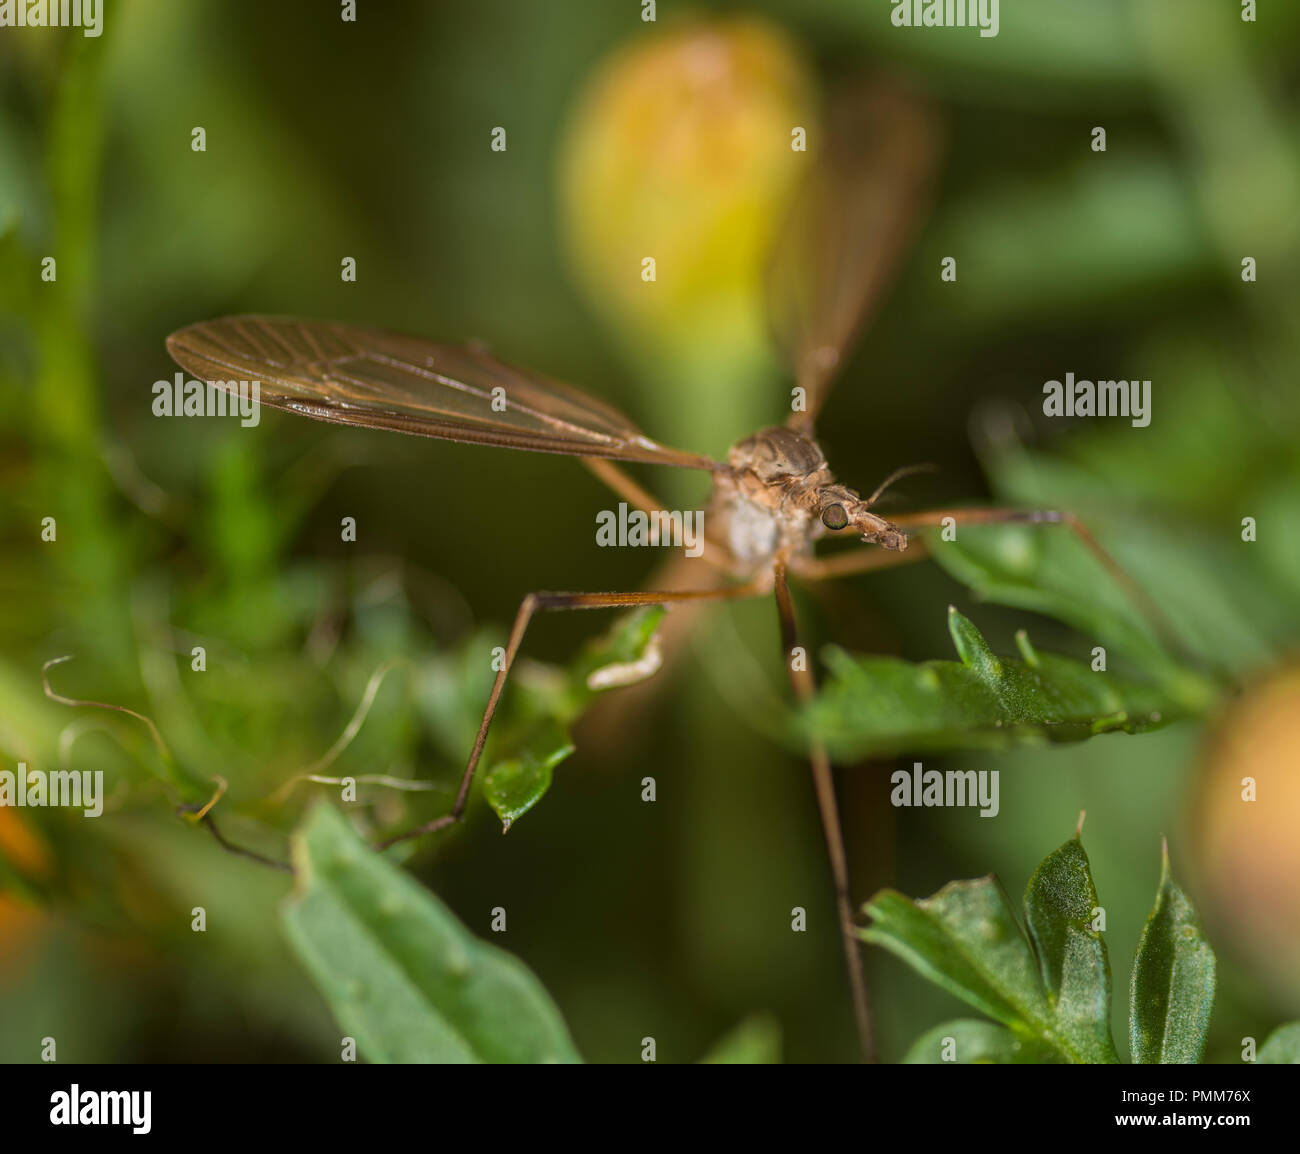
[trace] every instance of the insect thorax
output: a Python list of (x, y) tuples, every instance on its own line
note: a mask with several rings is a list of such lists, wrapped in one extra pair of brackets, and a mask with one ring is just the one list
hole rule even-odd
[(712, 513), (717, 539), (743, 566), (754, 566), (771, 560), (779, 553), (795, 556), (806, 552), (823, 530), (817, 515), (817, 489), (833, 481), (823, 455), (816, 443), (787, 429), (779, 427), (759, 431), (734, 446), (728, 456), (728, 470), (717, 473)]

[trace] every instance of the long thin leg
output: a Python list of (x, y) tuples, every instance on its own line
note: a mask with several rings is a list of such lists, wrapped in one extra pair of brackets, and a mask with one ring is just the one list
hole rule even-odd
[[(663, 621), (658, 636), (664, 666), (659, 677), (642, 681), (615, 695), (607, 695), (596, 704), (585, 724), (597, 742), (617, 731), (628, 717), (634, 716), (665, 683), (664, 673), (680, 659), (702, 605), (684, 607)], [(649, 588), (714, 589), (723, 586), (729, 578), (729, 571), (716, 546), (706, 538), (702, 555), (697, 560), (676, 552), (649, 576)], [(663, 502), (610, 459), (585, 457), (580, 460), (597, 479), (633, 507), (650, 514), (664, 507)]]
[[(864, 1061), (875, 1060), (871, 1018), (866, 982), (849, 893), (848, 868), (830, 761), (823, 743), (814, 738), (810, 746), (810, 763), (831, 869), (860, 1046)], [(803, 703), (815, 694), (815, 677), (806, 661), (795, 664), (792, 651), (799, 645), (797, 625), (783, 561), (778, 560), (774, 568), (774, 585), (782, 635), (782, 644), (796, 699)]]
[[(662, 502), (641, 485), (623, 469), (613, 462), (604, 458), (582, 457), (581, 461), (598, 479), (630, 505), (648, 514), (652, 514), (665, 508)], [(726, 557), (713, 542), (705, 538), (699, 559), (718, 571), (730, 574), (731, 570)], [(650, 526), (650, 545), (659, 545), (659, 523), (652, 520)]]
[(466, 806), (475, 771), (483, 751), (491, 724), (511, 669), (533, 614), (539, 610), (560, 610), (621, 608), (705, 600), (728, 600), (759, 596), (767, 591), (769, 583), (763, 578), (745, 584), (716, 589), (677, 591), (579, 593), (569, 592), (527, 594), (519, 607), (507, 645), (502, 667), (497, 673), (479, 729), (450, 812), (419, 826), (378, 843), (376, 849), (383, 849), (400, 841), (439, 831), (459, 821)]
[(634, 507), (648, 513), (652, 512), (663, 507), (660, 502), (625, 471), (609, 459), (584, 457), (580, 460), (594, 475), (615, 493)]
[(859, 573), (898, 566), (927, 559), (930, 555), (924, 541), (913, 540), (905, 551), (888, 550), (877, 547), (863, 548), (842, 551), (830, 556), (806, 558), (794, 562), (790, 568), (799, 578), (810, 581), (829, 580)]
[(959, 523), (978, 524), (1035, 523), (1066, 525), (1122, 588), (1148, 620), (1162, 641), (1174, 652), (1182, 652), (1183, 646), (1177, 632), (1161, 609), (1140, 585), (1096, 539), (1083, 522), (1074, 513), (1051, 510), (1021, 510), (1005, 508), (952, 509), (924, 511), (890, 516), (892, 523), (902, 528), (939, 526), (945, 518), (952, 517)]

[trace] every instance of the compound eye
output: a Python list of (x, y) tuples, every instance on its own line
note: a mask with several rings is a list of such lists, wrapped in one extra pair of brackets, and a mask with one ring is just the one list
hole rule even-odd
[(821, 519), (826, 528), (833, 530), (841, 530), (848, 526), (849, 519), (845, 509), (840, 504), (832, 504), (823, 509), (821, 513)]

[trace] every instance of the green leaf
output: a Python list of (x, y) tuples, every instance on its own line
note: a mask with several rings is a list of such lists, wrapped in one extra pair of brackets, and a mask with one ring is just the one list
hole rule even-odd
[[(1241, 548), (1239, 506), (1260, 517), (1265, 506), (1275, 526), (1300, 519), (1294, 484), (1294, 416), (1260, 423), (1253, 404), (1230, 403), (1233, 376), (1207, 344), (1181, 340), (1144, 351), (1152, 375), (1173, 376), (1188, 383), (1176, 407), (1165, 410), (1151, 436), (1134, 437), (1095, 428), (1071, 440), (1072, 457), (1025, 449), (997, 434), (980, 455), (998, 499), (1027, 508), (1066, 508), (1078, 513), (1176, 628), (1181, 644), (1207, 668), (1245, 672), (1273, 659), (1297, 635), (1293, 586), (1268, 572), (1277, 562), (1267, 553)], [(1068, 623), (1117, 654), (1124, 654), (1192, 710), (1219, 692), (1214, 685), (1167, 655), (1133, 602), (1071, 533), (1064, 530), (1012, 525), (973, 527), (949, 543), (927, 534), (936, 561), (984, 599), (1045, 613)]]
[[(1118, 1060), (1109, 1032), (1110, 973), (1105, 948), (1090, 925), (1097, 900), (1086, 857), (1076, 837), (1044, 860), (1029, 883), (1023, 903), (1030, 941), (1023, 934), (1004, 891), (993, 877), (950, 883), (931, 898), (912, 901), (892, 890), (880, 891), (864, 909), (873, 921), (859, 936), (896, 954), (922, 975), (993, 1018), (1009, 1030), (1010, 1042), (991, 1027), (977, 1034), (968, 1023), (962, 1036), (969, 1052), (958, 1061), (1051, 1061), (1112, 1063)], [(945, 1060), (938, 1047), (945, 1035), (932, 1030), (914, 1046), (908, 1061)]]
[(1292, 1022), (1279, 1027), (1273, 1032), (1259, 1051), (1256, 1059), (1258, 1063), (1273, 1064), (1300, 1064), (1300, 1022)]
[(646, 606), (621, 616), (604, 636), (587, 645), (569, 670), (569, 688), (572, 709), (576, 712), (585, 707), (603, 688), (592, 687), (592, 677), (598, 674), (607, 678), (616, 672), (622, 673), (620, 684), (632, 684), (652, 675), (656, 666), (652, 662), (644, 668), (635, 668), (645, 661), (666, 611), (663, 606)]
[(1118, 1059), (1110, 1033), (1111, 974), (1106, 948), (1100, 933), (1090, 927), (1099, 903), (1086, 854), (1077, 835), (1045, 859), (1031, 877), (1024, 899), (1027, 927), (1037, 955), (1040, 974), (1052, 1007), (1056, 1034), (1065, 1042), (1076, 1061), (1115, 1063)]
[(441, 753), (454, 762), (463, 762), (473, 744), (492, 685), (494, 674), (490, 664), (483, 656), (496, 646), (504, 644), (504, 638), (491, 630), (475, 632), (462, 646), (452, 650), (430, 652), (420, 660), (416, 684), (416, 699), (427, 731)]
[(503, 832), (509, 829), (515, 820), (534, 806), (550, 787), (554, 768), (574, 751), (574, 746), (565, 730), (552, 719), (547, 719), (537, 730), (519, 755), (496, 762), (485, 776), (483, 788), (486, 799), (503, 824)]
[(1166, 845), (1162, 852), (1162, 874), (1155, 902), (1144, 926), (1135, 957), (1131, 983), (1130, 1028), (1132, 1054), (1134, 1063), (1197, 1064), (1203, 1056), (1216, 987), (1216, 960), (1191, 903), (1172, 879)]
[(863, 940), (889, 949), (926, 977), (979, 1010), (1009, 1026), (1046, 1034), (1050, 1010), (1039, 983), (1034, 959), (1005, 894), (995, 877), (951, 882), (929, 899), (911, 900), (894, 890), (879, 891), (864, 908), (873, 924), (859, 933)]
[(1061, 1062), (1057, 1052), (1033, 1039), (1018, 1036), (1005, 1026), (981, 1020), (959, 1019), (935, 1027), (916, 1040), (902, 1060), (906, 1064), (1044, 1064)]
[(744, 1019), (730, 1032), (717, 1042), (700, 1061), (704, 1064), (777, 1064), (781, 1062), (781, 1029), (776, 1019), (767, 1014), (754, 1014)]
[(484, 777), (484, 794), (506, 829), (541, 800), (551, 785), (554, 769), (575, 750), (568, 728), (595, 696), (609, 688), (630, 684), (652, 674), (657, 665), (657, 653), (651, 648), (665, 609), (652, 605), (621, 616), (607, 634), (587, 645), (567, 670), (535, 665), (517, 671), (521, 701), (493, 741), (490, 765)]
[(973, 526), (958, 534), (958, 539), (944, 542), (937, 534), (927, 534), (926, 543), (938, 563), (982, 599), (1048, 615), (1069, 624), (1108, 649), (1131, 656), (1145, 670), (1168, 672), (1171, 663), (1126, 594), (1068, 530), (1041, 526), (1012, 525), (1006, 526)]
[(1143, 732), (1163, 725), (1187, 712), (1167, 691), (1120, 678), (1065, 657), (1035, 651), (1023, 635), (1019, 639), (1023, 661), (995, 656), (974, 623), (950, 608), (948, 625), (961, 662), (932, 661), (916, 664), (890, 658), (854, 657), (832, 646), (825, 653), (829, 674), (825, 686), (801, 715), (802, 735), (822, 737), (834, 757), (847, 760), (908, 752), (999, 748), (1022, 741), (1073, 741), (1110, 731)]
[(515, 957), (474, 937), (435, 896), (362, 842), (343, 815), (324, 803), (313, 810), (291, 840), (298, 886), (281, 913), (289, 940), (346, 1033), (355, 1038), (362, 1055), (374, 1062), (572, 1062), (580, 1060), (557, 1008), (534, 975)]

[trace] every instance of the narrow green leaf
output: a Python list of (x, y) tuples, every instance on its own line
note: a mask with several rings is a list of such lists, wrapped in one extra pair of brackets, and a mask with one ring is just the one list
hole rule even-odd
[(1135, 957), (1131, 983), (1130, 1032), (1132, 1054), (1134, 1063), (1195, 1064), (1202, 1059), (1216, 988), (1216, 961), (1192, 904), (1172, 879), (1167, 846), (1163, 848), (1161, 879), (1155, 902), (1144, 926)]
[(873, 924), (859, 932), (862, 939), (890, 950), (932, 981), (969, 1004), (1008, 1026), (1046, 1033), (1050, 1011), (1038, 978), (1033, 957), (1005, 894), (994, 877), (949, 883), (931, 898), (912, 901), (894, 890), (878, 892), (864, 908)]
[(363, 1056), (374, 1062), (571, 1062), (579, 1060), (559, 1012), (535, 976), (515, 957), (474, 937), (435, 896), (362, 842), (343, 815), (324, 803), (313, 810), (292, 837), (292, 855), (298, 879), (295, 893), (282, 910), (287, 936), (347, 1035), (354, 1037)]
[(1256, 1059), (1258, 1063), (1273, 1064), (1300, 1064), (1300, 1022), (1292, 1022), (1279, 1027), (1274, 1031), (1260, 1049)]
[(936, 1026), (916, 1040), (902, 1060), (905, 1064), (1037, 1064), (1059, 1063), (1062, 1059), (1056, 1051), (1034, 1039), (1017, 1035), (1004, 1026), (983, 1020), (961, 1019)]
[(488, 803), (501, 820), (504, 830), (508, 830), (515, 820), (534, 806), (550, 787), (554, 768), (574, 751), (574, 746), (565, 730), (552, 720), (548, 719), (531, 736), (519, 755), (497, 762), (485, 776), (483, 790)]
[(975, 673), (982, 682), (995, 687), (1004, 674), (1002, 666), (981, 634), (971, 621), (958, 612), (954, 606), (949, 606), (948, 615), (949, 631), (962, 664)]
[(715, 1044), (700, 1061), (704, 1064), (777, 1064), (781, 1062), (781, 1029), (776, 1019), (766, 1014), (755, 1014), (746, 1018)]
[(1055, 1033), (1076, 1061), (1113, 1063), (1119, 1061), (1110, 1032), (1111, 972), (1106, 948), (1100, 933), (1091, 927), (1099, 905), (1086, 854), (1077, 835), (1043, 860), (1030, 879), (1024, 899), (1026, 922), (1035, 950), (1042, 981), (1052, 1007)]
[(949, 627), (961, 662), (932, 661), (916, 664), (890, 658), (854, 657), (832, 646), (824, 652), (829, 675), (822, 690), (800, 715), (800, 736), (819, 735), (838, 759), (912, 752), (998, 748), (1025, 741), (1074, 741), (1108, 731), (1141, 732), (1161, 726), (1186, 713), (1168, 692), (1121, 678), (1072, 659), (1034, 649), (1026, 637), (1017, 641), (1027, 660), (996, 657), (974, 624), (955, 610), (949, 610)]

